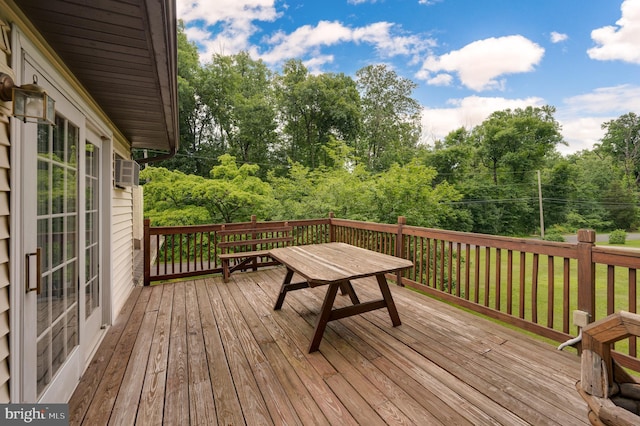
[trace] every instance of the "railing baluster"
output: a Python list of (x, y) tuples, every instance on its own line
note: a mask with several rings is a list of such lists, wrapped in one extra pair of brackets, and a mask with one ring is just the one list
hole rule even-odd
[(501, 266), (502, 258), (502, 253), (500, 248), (496, 248), (496, 259), (495, 263), (496, 267), (495, 276), (496, 277), (495, 282), (495, 309), (499, 311), (501, 308), (501, 274), (502, 264)]
[(491, 248), (487, 246), (485, 249), (485, 267), (484, 290), (484, 306), (489, 306), (490, 296), (490, 282)]
[(526, 289), (526, 253), (521, 251), (520, 254), (520, 275), (519, 283), (520, 289), (519, 312), (519, 318), (524, 319), (525, 315), (526, 307), (525, 309)]
[[(628, 291), (628, 298), (630, 302), (628, 310), (633, 313), (637, 313), (636, 305), (637, 295), (637, 289), (636, 268), (629, 268)], [(629, 339), (629, 349), (628, 354), (633, 357), (637, 357), (637, 337), (632, 335)], [(631, 301), (635, 301), (632, 304)]]
[(479, 304), (480, 282), (480, 255), (481, 247), (475, 244), (475, 267), (474, 298), (474, 302)]
[(555, 290), (555, 281), (554, 256), (548, 256), (548, 275), (547, 284), (548, 288), (547, 301), (547, 327), (553, 328), (554, 324)]
[(466, 254), (465, 271), (465, 299), (468, 300), (470, 299), (470, 283), (471, 261), (471, 245), (466, 243), (465, 250)]
[(444, 291), (445, 279), (445, 242), (444, 240), (440, 240), (440, 277), (439, 282), (440, 280), (440, 291)]
[(531, 321), (537, 324), (538, 322), (538, 283), (539, 261), (539, 254), (534, 252), (532, 263), (532, 280), (531, 303), (531, 308), (532, 312)]
[(615, 265), (608, 265), (607, 268), (607, 316), (613, 314), (615, 310)]
[(513, 250), (509, 249), (507, 253), (507, 312), (509, 315), (513, 315)]
[(451, 295), (453, 292), (452, 286), (453, 280), (452, 282), (453, 262), (453, 244), (450, 240), (448, 243), (448, 254), (447, 258), (448, 262), (448, 271), (447, 269), (448, 277), (447, 283), (448, 285), (448, 291)]
[(571, 296), (570, 289), (571, 291), (570, 280), (570, 258), (564, 258), (564, 263), (563, 272), (564, 276), (563, 287), (563, 332), (568, 334), (570, 331), (570, 300)]
[(462, 245), (459, 241), (456, 245), (456, 297), (460, 297), (461, 293), (462, 280), (461, 277), (461, 259), (462, 255), (461, 250)]

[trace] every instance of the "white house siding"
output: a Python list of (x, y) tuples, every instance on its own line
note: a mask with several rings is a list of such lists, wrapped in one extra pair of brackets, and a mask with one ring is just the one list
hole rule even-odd
[(8, 178), (10, 171), (9, 161), (10, 151), (10, 142), (8, 129), (9, 125), (6, 111), (0, 111), (0, 118), (0, 232), (0, 403), (6, 403), (10, 401), (9, 384), (9, 333), (10, 329), (9, 314), (10, 303), (9, 291), (10, 287), (9, 268), (10, 221), (9, 210), (9, 199), (10, 187)]
[[(112, 299), (112, 318), (116, 318), (122, 307), (133, 289), (134, 284), (133, 279), (133, 260), (134, 256), (133, 233), (133, 196), (131, 188), (120, 189), (115, 187), (112, 192), (112, 260), (113, 264)], [(130, 154), (121, 148), (116, 146), (116, 152), (124, 158), (129, 158)]]
[[(10, 151), (11, 147), (9, 115), (10, 111), (4, 103), (0, 102), (0, 403), (8, 403), (10, 399), (9, 379), (10, 375), (9, 361), (10, 303), (10, 259), (9, 255), (10, 235), (10, 205), (9, 201), (10, 195)], [(10, 67), (10, 56), (7, 51), (8, 49), (0, 48), (0, 71), (12, 74)], [(0, 15), (0, 31), (4, 30), (9, 38), (9, 28)], [(4, 47), (3, 39), (0, 39), (0, 47)]]

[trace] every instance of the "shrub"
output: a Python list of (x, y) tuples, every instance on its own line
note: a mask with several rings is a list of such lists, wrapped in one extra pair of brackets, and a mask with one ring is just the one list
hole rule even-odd
[(609, 236), (609, 243), (612, 244), (625, 244), (626, 240), (627, 232), (621, 229), (617, 229), (617, 230), (612, 231)]
[(546, 233), (543, 240), (547, 241), (560, 242), (565, 242), (565, 240), (562, 234), (556, 232)]

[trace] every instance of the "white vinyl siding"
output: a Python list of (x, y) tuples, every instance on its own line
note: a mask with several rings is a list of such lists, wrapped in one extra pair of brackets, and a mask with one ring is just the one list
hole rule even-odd
[[(112, 278), (112, 318), (116, 318), (121, 309), (134, 287), (133, 272), (134, 245), (133, 240), (133, 196), (131, 188), (122, 189), (114, 187), (112, 191), (112, 206), (111, 210), (112, 218), (112, 262), (113, 267)], [(121, 147), (117, 146), (115, 151), (123, 157), (129, 158), (129, 153), (125, 156)]]
[[(9, 252), (10, 238), (10, 219), (9, 210), (10, 187), (9, 183), (10, 167), (10, 148), (8, 110), (0, 106), (0, 403), (10, 403), (10, 390), (9, 386), (10, 372), (9, 366), (10, 298), (10, 263)], [(7, 57), (2, 57), (4, 63)]]
[[(10, 229), (10, 195), (11, 151), (10, 126), (9, 117), (11, 112), (6, 103), (0, 102), (0, 403), (10, 403), (10, 367), (9, 360), (10, 352), (9, 348), (10, 330)], [(10, 72), (10, 58), (5, 45), (10, 39), (9, 27), (0, 16), (0, 31), (5, 30), (7, 38), (0, 40), (1, 47), (0, 52), (0, 72)]]

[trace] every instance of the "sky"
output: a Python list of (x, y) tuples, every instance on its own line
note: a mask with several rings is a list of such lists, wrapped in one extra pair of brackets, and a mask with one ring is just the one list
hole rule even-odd
[(177, 0), (178, 18), (184, 21), (188, 39), (197, 44), (202, 63), (209, 62), (214, 54), (234, 54), (245, 50), (277, 72), (288, 58), (300, 59), (312, 73), (332, 72), (355, 76), (356, 71), (368, 65), (385, 64), (400, 76), (411, 80), (418, 85), (413, 95), (423, 107), (423, 142), (428, 144), (461, 127), (469, 129), (480, 124), (494, 111), (545, 105), (554, 105), (566, 145), (557, 148), (564, 155), (591, 148), (604, 136), (603, 123), (630, 112), (640, 114), (640, 0), (233, 0)]

